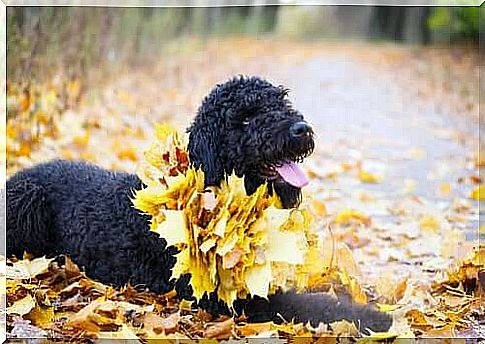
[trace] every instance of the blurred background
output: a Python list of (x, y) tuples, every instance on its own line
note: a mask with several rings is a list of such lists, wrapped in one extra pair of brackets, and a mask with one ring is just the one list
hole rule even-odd
[(318, 6), (248, 6), (244, 7), (180, 8), (7, 7), (7, 174), (53, 158), (88, 160), (107, 168), (134, 172), (144, 157), (143, 152), (153, 141), (154, 122), (168, 122), (182, 131), (189, 125), (203, 98), (214, 86), (237, 74), (258, 75), (290, 88), (289, 99), (313, 126), (316, 134), (316, 151), (304, 164), (313, 184), (305, 189), (310, 199), (320, 202), (318, 220), (323, 229), (341, 211), (356, 210), (373, 224), (333, 228), (336, 238), (351, 248), (366, 283), (372, 283), (384, 270), (394, 277), (408, 275), (420, 283), (433, 276), (450, 258), (471, 251), (463, 245), (484, 236), (485, 227), (480, 227), (478, 200), (485, 199), (485, 185), (479, 172), (485, 164), (485, 157), (479, 154), (479, 31), (483, 9), (474, 7)]
[(75, 7), (8, 7), (7, 12), (8, 50), (8, 79), (43, 77), (47, 74), (61, 70), (72, 75), (83, 74), (92, 67), (103, 68), (119, 62), (136, 64), (145, 63), (148, 58), (155, 59), (176, 49), (182, 49), (187, 38), (196, 38), (202, 41), (216, 37), (236, 36), (287, 38), (298, 40), (361, 40), (375, 42), (391, 41), (409, 44), (433, 44), (478, 43), (479, 23), (479, 7), (469, 7), (319, 6), (254, 6), (249, 7), (175, 8), (103, 8)]

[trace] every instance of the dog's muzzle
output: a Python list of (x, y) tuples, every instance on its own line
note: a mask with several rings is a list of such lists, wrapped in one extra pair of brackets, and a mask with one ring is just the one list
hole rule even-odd
[(297, 163), (300, 162), (313, 151), (314, 145), (312, 128), (306, 121), (299, 121), (292, 124), (289, 128), (289, 133), (290, 139), (285, 149), (287, 156), (280, 159), (276, 165), (275, 169), (279, 176), (286, 182), (297, 188), (301, 188), (307, 185), (309, 181), (305, 173)]
[(293, 123), (289, 129), (290, 133), (290, 135), (294, 138), (298, 138), (303, 137), (307, 135), (309, 135), (313, 133), (312, 127), (306, 122), (304, 121), (300, 121), (300, 122)]

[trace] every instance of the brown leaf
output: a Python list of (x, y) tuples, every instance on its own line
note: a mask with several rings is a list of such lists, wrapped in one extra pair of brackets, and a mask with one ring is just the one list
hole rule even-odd
[(92, 302), (77, 313), (68, 318), (66, 325), (70, 327), (79, 329), (87, 332), (94, 333), (98, 333), (101, 329), (105, 329), (110, 330), (116, 329), (120, 326), (116, 320), (97, 313), (96, 311), (102, 304), (105, 308), (104, 307), (105, 314), (107, 310), (108, 304), (113, 308), (115, 307), (114, 303), (110, 301), (105, 301), (100, 298)]
[(265, 322), (263, 323), (253, 323), (245, 324), (241, 326), (237, 326), (236, 330), (238, 335), (242, 337), (246, 337), (253, 336), (270, 331), (274, 328), (272, 328), (273, 323), (271, 322)]
[(360, 333), (354, 323), (349, 322), (345, 320), (341, 320), (330, 324), (331, 327), (335, 336), (348, 337), (354, 337), (356, 336)]
[(233, 318), (232, 318), (227, 319), (227, 320), (211, 324), (204, 330), (204, 334), (203, 336), (204, 338), (227, 339), (231, 337), (234, 327), (235, 323)]
[(416, 309), (415, 309), (408, 311), (405, 315), (409, 322), (412, 327), (418, 328), (425, 331), (433, 328), (433, 325), (428, 321), (427, 316), (420, 311)]
[(79, 268), (69, 257), (65, 256), (65, 263), (64, 268), (66, 273), (66, 277), (69, 279), (79, 276), (81, 273)]
[(408, 287), (408, 278), (404, 279), (396, 285), (393, 295), (394, 296), (394, 300), (397, 302), (402, 299)]
[(141, 321), (144, 325), (144, 329), (148, 338), (153, 337), (153, 334), (158, 335), (162, 333), (167, 335), (178, 331), (179, 322), (181, 318), (180, 314), (181, 313), (177, 312), (165, 318), (159, 316), (151, 313), (148, 313), (143, 316)]

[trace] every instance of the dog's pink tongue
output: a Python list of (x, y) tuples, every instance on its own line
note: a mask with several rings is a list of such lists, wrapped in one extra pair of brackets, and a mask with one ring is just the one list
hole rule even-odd
[(301, 188), (307, 185), (309, 181), (303, 170), (294, 162), (288, 162), (279, 167), (277, 167), (277, 171), (282, 178), (287, 182), (292, 185), (296, 187)]

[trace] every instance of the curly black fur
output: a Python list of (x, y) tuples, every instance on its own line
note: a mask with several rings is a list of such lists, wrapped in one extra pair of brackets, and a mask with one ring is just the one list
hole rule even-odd
[(275, 171), (275, 167), (287, 161), (300, 161), (311, 154), (314, 148), (313, 132), (308, 125), (306, 134), (296, 137), (291, 133), (292, 126), (299, 123), (305, 123), (302, 115), (294, 109), (287, 98), (288, 90), (282, 87), (277, 87), (268, 82), (257, 77), (246, 78), (238, 76), (222, 85), (218, 85), (204, 100), (192, 125), (189, 129), (189, 152), (192, 163), (197, 167), (201, 166), (206, 174), (206, 185), (217, 185), (228, 175), (234, 172), (239, 177), (244, 176), (246, 189), (249, 194), (255, 191), (261, 184), (268, 182), (269, 189), (276, 192), (285, 208), (295, 207), (301, 202), (301, 190), (285, 182)]
[[(187, 274), (175, 282), (169, 278), (175, 262), (175, 247), (167, 247), (165, 240), (149, 230), (149, 217), (134, 210), (131, 200), (134, 191), (144, 187), (136, 175), (109, 171), (84, 162), (52, 161), (18, 172), (7, 181), (7, 253), (19, 257), (26, 251), (36, 256), (67, 254), (93, 278), (105, 283), (119, 286), (127, 283), (157, 292), (165, 292), (175, 288), (180, 297), (191, 299), (192, 293)], [(255, 77), (245, 78), (239, 77), (216, 87), (204, 101), (190, 130), (189, 146), (191, 161), (205, 171), (207, 185), (217, 185), (231, 170), (244, 177), (248, 194), (266, 180), (288, 208), (299, 203), (300, 190), (275, 177), (272, 171), (274, 165), (286, 160), (298, 160), (311, 153), (314, 144), (310, 134), (293, 141), (287, 133), (293, 123), (303, 121), (303, 117), (294, 110), (286, 98), (286, 90)], [(280, 315), (289, 320), (319, 322), (330, 322), (344, 318), (358, 322), (378, 332), (389, 329), (390, 318), (368, 307), (356, 307), (336, 301), (323, 295), (286, 293), (272, 296), (267, 300), (259, 298), (238, 301), (237, 311), (245, 312), (252, 321), (280, 320)], [(212, 295), (199, 302), (200, 306), (214, 313), (228, 313), (229, 309)]]

